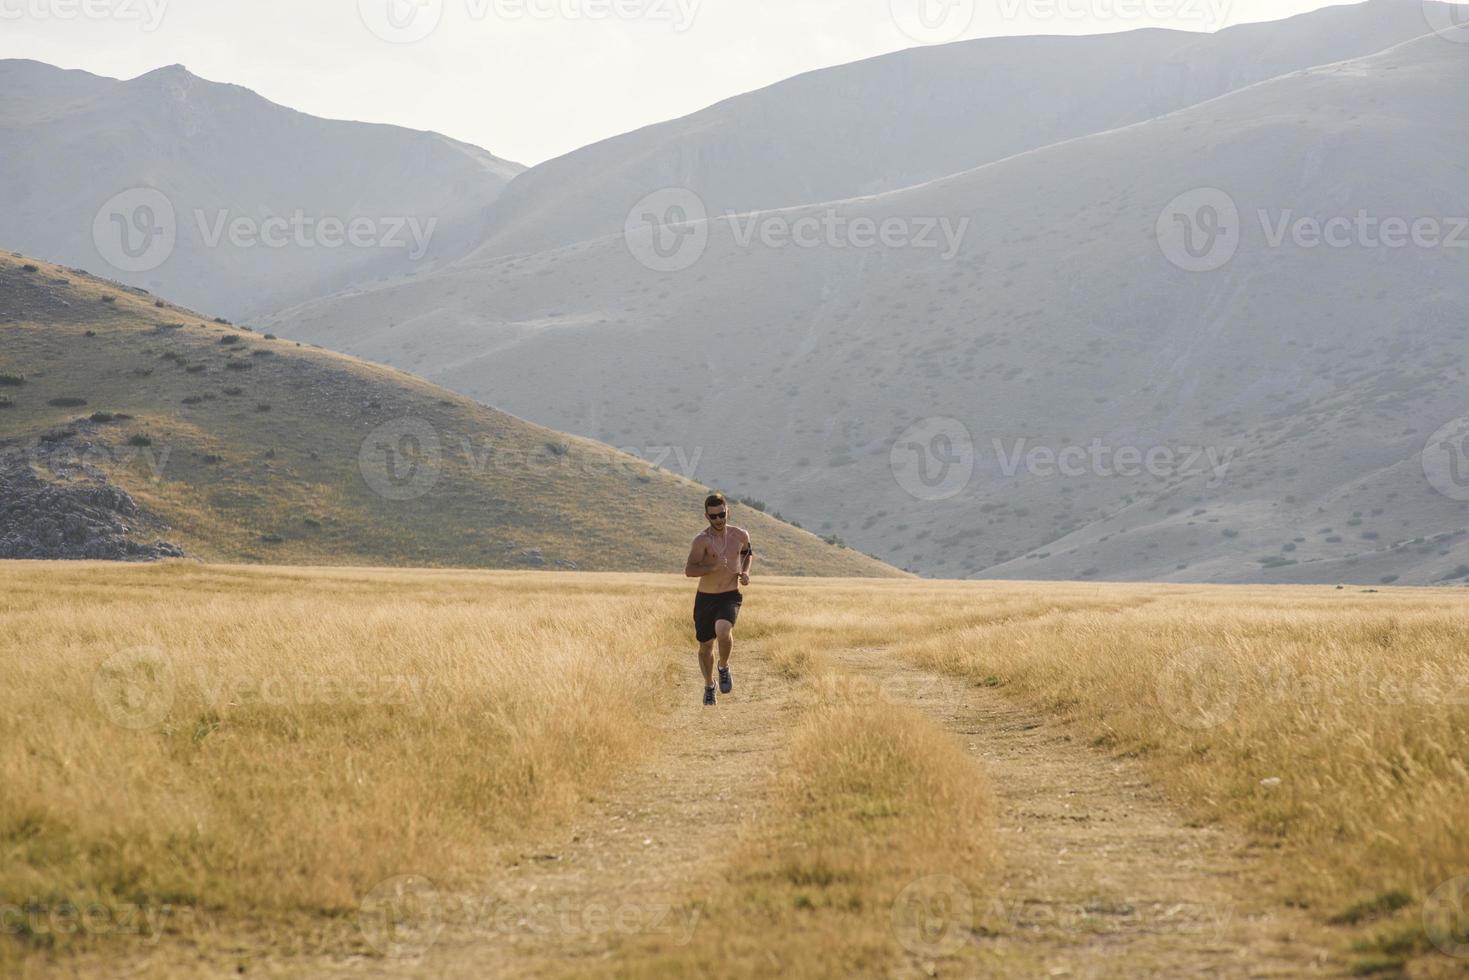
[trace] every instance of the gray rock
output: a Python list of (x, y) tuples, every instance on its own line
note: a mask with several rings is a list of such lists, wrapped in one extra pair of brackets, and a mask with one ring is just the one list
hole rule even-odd
[[(131, 496), (108, 481), (104, 472), (94, 465), (64, 466), (82, 451), (91, 459), (105, 459), (106, 449), (88, 445), (65, 447), (38, 443), (27, 447), (0, 446), (0, 559), (82, 559), (142, 561), (185, 556), (180, 547), (160, 540), (148, 545), (129, 538), (131, 528), (122, 518), (148, 524), (148, 519)], [(53, 484), (39, 477), (31, 466), (32, 460), (54, 473), (65, 468), (70, 476), (89, 481), (78, 484)]]

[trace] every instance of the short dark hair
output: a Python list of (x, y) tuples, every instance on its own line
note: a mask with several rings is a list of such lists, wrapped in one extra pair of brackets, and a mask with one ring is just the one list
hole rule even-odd
[(720, 506), (728, 507), (727, 501), (724, 495), (716, 492), (705, 498), (704, 505), (705, 512), (711, 507)]

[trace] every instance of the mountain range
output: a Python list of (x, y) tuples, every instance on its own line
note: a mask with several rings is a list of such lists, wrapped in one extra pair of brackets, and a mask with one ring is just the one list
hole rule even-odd
[[(526, 419), (641, 454), (700, 461), (700, 480), (762, 501), (823, 534), (922, 574), (958, 577), (1429, 583), (1469, 579), (1469, 538), (1461, 529), (1469, 479), (1459, 479), (1469, 244), (1469, 113), (1457, 96), (1469, 81), (1469, 47), (1429, 31), (1439, 4), (1377, 0), (1205, 35), (1149, 30), (1101, 36), (1000, 38), (916, 49), (805, 75), (511, 174), (448, 224), (465, 232), (412, 264), (350, 264), (331, 281), (303, 276), (296, 297), (212, 298), (209, 309), (242, 310), (262, 330), (393, 365)], [(181, 243), (157, 275), (195, 252)]]

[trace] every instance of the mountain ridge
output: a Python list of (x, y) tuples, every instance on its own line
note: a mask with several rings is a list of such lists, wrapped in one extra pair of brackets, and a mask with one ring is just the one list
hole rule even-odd
[[(518, 412), (607, 440), (652, 440), (705, 447), (716, 469), (805, 521), (927, 575), (1235, 581), (1328, 581), (1360, 574), (1428, 582), (1464, 563), (1457, 543), (1431, 561), (1389, 545), (1453, 531), (1457, 504), (1413, 477), (1424, 434), (1343, 424), (1351, 416), (1444, 422), (1458, 414), (1444, 397), (1405, 416), (1405, 406), (1453, 378), (1453, 338), (1443, 324), (1468, 312), (1453, 249), (1416, 254), (1271, 246), (1264, 229), (1244, 235), (1237, 258), (1208, 274), (1183, 271), (1164, 256), (1155, 226), (1175, 194), (1213, 186), (1229, 190), (1247, 222), (1260, 206), (1275, 220), (1363, 206), (1383, 216), (1469, 214), (1461, 179), (1461, 111), (1436, 95), (1466, 72), (1460, 49), (1430, 35), (1364, 58), (1317, 66), (1172, 114), (885, 194), (837, 202), (846, 217), (972, 219), (963, 254), (947, 265), (904, 251), (741, 247), (723, 221), (710, 221), (708, 249), (689, 270), (658, 274), (640, 266), (615, 235), (528, 255), (468, 258), (431, 279), (294, 310), (276, 328), (406, 365), (464, 391), (492, 378), (501, 401)], [(990, 450), (991, 434), (1010, 452), (1022, 437), (1055, 451), (1101, 438), (1110, 446), (1239, 449), (1221, 494), (1187, 489), (1214, 507), (1196, 529), (1148, 510), (1158, 495), (1185, 493), (1171, 478), (1060, 480), (1004, 476)], [(977, 474), (969, 496), (916, 504), (886, 470), (902, 428), (927, 416), (960, 419), (972, 432)], [(1381, 466), (1391, 479), (1401, 522), (1352, 547), (1341, 533), (1397, 506), (1345, 507)], [(698, 392), (723, 376), (749, 417), (731, 429), (704, 409)], [(1402, 362), (1364, 373), (1373, 317), (1420, 321), (1416, 335), (1399, 326), (1378, 339)], [(1333, 516), (1303, 542), (1290, 525), (1310, 500)], [(1299, 438), (1321, 425), (1326, 450), (1302, 454)], [(784, 220), (820, 215), (823, 205), (769, 213)], [(1261, 486), (1276, 486), (1297, 504), (1261, 501)], [(1118, 529), (1126, 527), (1137, 546), (1118, 552)], [(410, 322), (415, 343), (406, 350), (397, 338)], [(1087, 495), (1084, 510), (1058, 493)], [(1149, 159), (1147, 179), (1127, 161)], [(539, 283), (574, 284), (550, 295)]]

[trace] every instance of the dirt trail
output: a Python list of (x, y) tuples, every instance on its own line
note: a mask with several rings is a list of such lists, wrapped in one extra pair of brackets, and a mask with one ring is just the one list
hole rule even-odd
[(418, 960), (359, 961), (334, 975), (486, 978), (599, 973), (625, 936), (662, 932), (678, 942), (695, 941), (704, 898), (718, 883), (718, 877), (741, 834), (760, 819), (771, 797), (775, 771), (800, 708), (794, 692), (771, 676), (755, 644), (743, 644), (735, 670), (736, 692), (708, 710), (699, 703), (701, 688), (692, 656), (680, 672), (667, 711), (652, 720), (670, 734), (658, 755), (607, 788), (570, 827), (544, 846), (526, 851), (521, 860), (492, 882), (468, 916), (452, 915), (430, 950)]
[(978, 757), (995, 791), (999, 851), (1003, 864), (994, 896), (975, 896), (977, 944), (988, 975), (1074, 977), (1282, 977), (1342, 975), (1341, 967), (1330, 958), (1319, 926), (1269, 901), (1270, 857), (1221, 829), (1189, 827), (1145, 778), (1138, 764), (1083, 745), (1059, 725), (988, 688), (978, 688), (902, 664), (881, 650), (835, 650), (832, 659), (853, 673), (871, 678), (878, 696), (909, 702), (956, 736)]
[[(1139, 765), (1078, 743), (1060, 726), (992, 691), (902, 665), (880, 650), (828, 650), (830, 660), (878, 696), (913, 704), (973, 752), (995, 790), (1001, 867), (992, 894), (975, 896), (974, 943), (985, 977), (1283, 977), (1340, 975), (1313, 923), (1269, 902), (1270, 861), (1225, 831), (1189, 827), (1145, 779)], [(389, 957), (210, 957), (183, 959), (181, 950), (160, 949), (126, 976), (235, 975), (235, 964), (247, 963), (249, 976), (482, 978), (604, 973), (637, 946), (624, 937), (656, 929), (695, 941), (700, 902), (717, 887), (736, 838), (769, 810), (775, 772), (804, 698), (802, 688), (774, 677), (752, 642), (736, 658), (736, 693), (709, 711), (698, 705), (697, 679), (689, 679), (667, 714), (654, 720), (670, 732), (660, 753), (607, 788), (571, 826), (490, 875), (478, 894), (432, 895), (427, 911), (376, 938), (400, 943)], [(915, 962), (914, 974), (950, 975), (958, 964)]]

